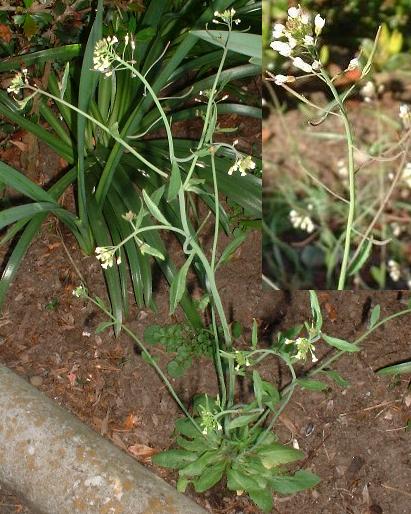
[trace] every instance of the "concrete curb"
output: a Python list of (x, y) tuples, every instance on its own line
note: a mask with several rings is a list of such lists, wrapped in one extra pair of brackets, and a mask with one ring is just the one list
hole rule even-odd
[(8, 369), (0, 365), (0, 481), (13, 490), (35, 509), (45, 514), (206, 514), (205, 510), (181, 494), (83, 423)]

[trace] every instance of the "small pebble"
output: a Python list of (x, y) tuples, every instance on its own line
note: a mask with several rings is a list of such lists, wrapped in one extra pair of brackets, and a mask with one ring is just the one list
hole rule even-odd
[(34, 376), (30, 378), (30, 382), (33, 386), (38, 387), (42, 385), (43, 383), (43, 378), (40, 376)]

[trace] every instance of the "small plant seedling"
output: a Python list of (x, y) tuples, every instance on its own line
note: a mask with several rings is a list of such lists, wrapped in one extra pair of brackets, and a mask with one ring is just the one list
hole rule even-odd
[(163, 346), (167, 353), (171, 353), (175, 354), (172, 360), (168, 363), (167, 368), (168, 373), (174, 378), (180, 377), (191, 367), (194, 357), (201, 357), (203, 356), (211, 358), (213, 354), (214, 335), (211, 331), (204, 329), (196, 331), (186, 323), (179, 323), (166, 326), (152, 325), (146, 328), (144, 332), (144, 339), (147, 344), (154, 345), (159, 344)]

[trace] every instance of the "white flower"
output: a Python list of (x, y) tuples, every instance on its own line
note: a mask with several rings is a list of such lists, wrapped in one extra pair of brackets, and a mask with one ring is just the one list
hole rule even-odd
[(297, 45), (297, 41), (293, 36), (289, 35), (287, 36), (288, 40), (288, 43), (291, 49), (294, 49)]
[(240, 158), (238, 158), (234, 164), (235, 165), (232, 165), (228, 171), (228, 174), (231, 175), (236, 171), (240, 171), (241, 176), (245, 176), (247, 174), (246, 171), (255, 169), (256, 165), (251, 156), (250, 155), (248, 156), (244, 156)]
[(311, 19), (309, 14), (307, 13), (301, 13), (301, 18), (300, 16), (301, 22), (302, 24), (307, 25), (309, 24)]
[(411, 188), (411, 162), (408, 162), (405, 167), (402, 174), (402, 180), (406, 183), (409, 188)]
[(288, 10), (288, 16), (293, 19), (295, 19), (299, 17), (301, 13), (301, 9), (298, 7), (290, 7)]
[(314, 46), (314, 38), (310, 35), (305, 35), (304, 38), (304, 44), (307, 46)]
[(299, 57), (297, 57), (293, 59), (293, 65), (298, 68), (307, 73), (311, 73), (313, 71), (312, 66), (304, 61)]
[(277, 85), (282, 85), (286, 83), (295, 81), (295, 77), (291, 76), (287, 76), (279, 74), (279, 75), (274, 76), (274, 83)]
[(296, 210), (290, 210), (289, 217), (290, 221), (293, 227), (307, 232), (307, 233), (311, 233), (315, 230), (315, 226), (310, 217), (299, 214)]
[(88, 293), (87, 294), (87, 289), (82, 285), (80, 285), (72, 291), (72, 293), (75, 297), (79, 298), (86, 297)]
[(401, 270), (399, 265), (396, 261), (392, 259), (388, 261), (388, 269), (390, 277), (394, 282), (398, 282), (401, 277)]
[(97, 260), (100, 260), (101, 265), (103, 269), (106, 269), (113, 266), (114, 264), (114, 260), (115, 248), (113, 247), (96, 247), (95, 251)]
[[(18, 94), (22, 88), (23, 88), (25, 83), (27, 83), (27, 79), (23, 80), (23, 74), (19, 72), (18, 72), (11, 81), (9, 87), (7, 88), (7, 92), (10, 93)], [(27, 70), (24, 71), (26, 71), (25, 75), (26, 77)]]
[(292, 53), (292, 49), (289, 44), (284, 42), (278, 41), (273, 41), (270, 45), (272, 49), (276, 51), (281, 55), (285, 57), (289, 57)]
[(359, 68), (360, 64), (359, 63), (359, 59), (357, 58), (353, 58), (349, 63), (349, 64), (345, 71), (350, 71)]
[(116, 59), (116, 54), (114, 49), (114, 45), (119, 41), (114, 35), (113, 38), (109, 37), (103, 39), (98, 41), (95, 46), (93, 57), (93, 66), (94, 70), (99, 71), (108, 77), (113, 74), (112, 65)]
[(282, 37), (284, 35), (285, 27), (284, 25), (280, 23), (276, 23), (273, 28), (273, 31), (272, 35), (273, 39), (278, 39)]
[(371, 81), (369, 81), (361, 88), (360, 93), (363, 97), (366, 102), (369, 102), (375, 97), (376, 93), (376, 89), (374, 83)]
[(411, 127), (411, 113), (408, 105), (406, 104), (400, 104), (399, 116), (403, 123), (404, 127), (408, 129), (409, 128)]
[(318, 71), (319, 70), (321, 66), (321, 62), (317, 60), (314, 60), (312, 66), (312, 68), (314, 71)]
[(313, 343), (309, 339), (301, 337), (299, 337), (295, 340), (286, 339), (284, 343), (288, 345), (293, 344), (296, 346), (297, 352), (294, 357), (299, 360), (306, 360), (308, 354), (310, 354), (313, 363), (317, 362), (318, 360), (314, 353), (315, 348)]
[(323, 18), (318, 14), (315, 17), (314, 21), (315, 29), (315, 33), (318, 37), (320, 35), (325, 24), (325, 19)]

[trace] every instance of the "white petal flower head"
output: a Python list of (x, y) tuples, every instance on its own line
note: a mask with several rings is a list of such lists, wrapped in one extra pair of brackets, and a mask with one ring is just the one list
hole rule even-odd
[(315, 33), (318, 37), (321, 34), (322, 30), (325, 25), (325, 19), (323, 18), (318, 14), (315, 17), (314, 21), (315, 29)]
[(307, 25), (310, 23), (311, 19), (309, 14), (307, 13), (301, 13), (301, 18), (300, 16), (301, 22), (302, 24)]
[(286, 83), (293, 82), (295, 81), (295, 77), (291, 76), (286, 76), (281, 74), (277, 74), (279, 75), (274, 76), (274, 82), (275, 84), (280, 86)]
[(304, 61), (299, 57), (297, 57), (293, 59), (293, 65), (299, 69), (307, 73), (311, 73), (313, 71), (312, 66)]
[(404, 119), (409, 116), (409, 108), (407, 104), (401, 104), (400, 106), (399, 113), (399, 117), (402, 119)]
[(292, 53), (292, 49), (289, 44), (284, 42), (279, 41), (275, 41), (270, 44), (270, 45), (272, 49), (276, 51), (281, 55), (285, 57), (289, 57)]
[(318, 71), (319, 70), (321, 66), (321, 62), (318, 60), (314, 60), (312, 64), (312, 68), (314, 71)]
[(287, 36), (288, 40), (288, 43), (291, 49), (294, 49), (297, 45), (297, 41), (293, 36), (289, 35)]
[(282, 37), (284, 35), (285, 27), (284, 25), (280, 23), (276, 23), (273, 28), (273, 31), (272, 35), (273, 39), (278, 39)]
[(303, 40), (306, 47), (307, 46), (314, 46), (314, 38), (310, 35), (305, 35)]
[(345, 71), (350, 71), (356, 69), (360, 67), (359, 59), (357, 58), (352, 58), (348, 66)]
[(299, 17), (301, 13), (301, 9), (298, 7), (290, 7), (288, 10), (288, 16), (293, 19), (295, 19)]

